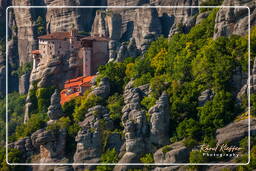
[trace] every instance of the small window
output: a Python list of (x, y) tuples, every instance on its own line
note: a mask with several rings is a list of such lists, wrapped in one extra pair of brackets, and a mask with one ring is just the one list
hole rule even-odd
[(58, 51), (58, 54), (60, 54), (60, 51)]

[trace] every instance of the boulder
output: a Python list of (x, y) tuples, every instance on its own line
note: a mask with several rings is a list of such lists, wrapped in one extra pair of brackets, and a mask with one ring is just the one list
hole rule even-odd
[[(126, 152), (122, 158), (120, 159), (118, 163), (120, 164), (125, 163), (137, 163), (139, 159), (138, 157), (139, 156), (134, 153), (130, 152)], [(114, 171), (126, 171), (130, 169), (136, 169), (141, 168), (141, 166), (131, 165), (116, 165), (113, 170)]]
[(22, 94), (27, 94), (27, 93), (29, 89), (29, 85), (30, 73), (26, 73), (22, 75), (19, 79), (19, 93)]
[(56, 89), (54, 93), (52, 94), (51, 99), (51, 104), (48, 108), (48, 112), (47, 113), (50, 119), (53, 120), (57, 120), (63, 116), (64, 116), (60, 102), (60, 95), (57, 89)]
[(188, 163), (189, 157), (189, 156), (191, 149), (187, 148), (183, 143), (184, 142), (175, 142), (175, 143), (168, 145), (168, 147), (169, 151), (165, 151), (165, 149), (163, 149), (167, 147), (165, 147), (161, 148), (154, 153), (154, 159), (155, 163)]
[(199, 97), (198, 98), (198, 106), (200, 107), (204, 106), (204, 104), (208, 101), (212, 100), (214, 96), (214, 92), (212, 90), (208, 89), (202, 92), (201, 93)]
[[(239, 144), (239, 141), (245, 137), (248, 136), (248, 119), (243, 119), (245, 120), (235, 121), (222, 128), (216, 130), (216, 138), (218, 143), (220, 144), (229, 143), (233, 145), (235, 145)], [(250, 133), (251, 131), (251, 136), (256, 135), (256, 120), (255, 118), (251, 118), (251, 126)]]
[[(220, 37), (220, 36), (241, 35), (246, 35), (248, 32), (248, 9), (246, 8), (221, 8), (218, 12), (216, 17), (215, 24), (215, 29), (214, 38)], [(250, 20), (251, 25), (255, 25), (256, 23), (255, 16), (256, 18), (256, 5), (255, 1), (247, 0), (243, 1), (239, 0), (224, 0), (223, 4), (221, 5), (230, 6), (240, 6), (249, 7), (251, 12), (251, 22)]]
[(150, 121), (150, 140), (153, 145), (158, 146), (158, 147), (163, 146), (169, 143), (170, 121), (169, 104), (169, 100), (168, 96), (166, 92), (163, 92), (159, 99), (154, 106), (150, 108), (148, 112), (151, 116)]
[(94, 88), (93, 90), (89, 95), (89, 96), (92, 95), (98, 96), (103, 98), (103, 99), (108, 97), (110, 92), (110, 86), (109, 79), (107, 78), (103, 78), (100, 82), (98, 87)]

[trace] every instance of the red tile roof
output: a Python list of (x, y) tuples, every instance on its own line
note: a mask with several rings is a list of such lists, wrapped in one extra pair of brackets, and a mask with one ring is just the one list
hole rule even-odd
[(74, 79), (69, 80), (64, 83), (64, 87), (65, 89), (68, 88), (72, 87), (81, 86), (85, 83), (90, 83), (95, 76), (86, 76), (88, 77), (80, 76), (82, 77), (78, 77)]
[[(91, 87), (91, 81), (96, 77), (94, 76), (88, 76), (86, 77), (83, 76), (79, 77), (69, 80), (64, 83), (64, 88), (61, 92), (61, 98), (60, 103), (63, 104), (78, 96), (82, 95), (83, 91), (82, 93), (81, 87)], [(69, 92), (71, 89), (71, 93)]]
[(32, 54), (40, 54), (40, 51), (38, 50), (34, 50), (33, 49)]
[(70, 38), (71, 36), (70, 32), (55, 32), (53, 33), (41, 36), (38, 37), (38, 39), (54, 40), (64, 40)]

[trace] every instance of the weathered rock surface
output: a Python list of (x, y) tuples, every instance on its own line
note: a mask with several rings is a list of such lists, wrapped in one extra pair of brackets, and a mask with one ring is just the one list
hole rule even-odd
[(238, 35), (246, 35), (248, 32), (248, 9), (245, 7), (247, 6), (250, 8), (251, 12), (251, 25), (255, 25), (256, 23), (256, 19), (255, 21), (256, 15), (256, 2), (254, 1), (246, 0), (248, 1), (236, 0), (224, 0), (223, 4), (221, 5), (230, 6), (246, 6), (243, 8), (223, 8), (218, 11), (215, 22), (215, 31), (216, 29), (214, 36), (216, 38), (220, 36), (229, 36), (233, 34)]
[(116, 62), (120, 62), (124, 61), (125, 58), (130, 57), (134, 58), (138, 56), (140, 54), (140, 50), (138, 48), (137, 50), (136, 42), (134, 38), (131, 38), (128, 45), (125, 44), (127, 43), (122, 43), (121, 47), (119, 48), (116, 59)]
[[(85, 31), (87, 32), (91, 30), (91, 27), (94, 20), (95, 10), (96, 9), (90, 8), (83, 9), (69, 8), (51, 8), (46, 11), (45, 17), (46, 15), (46, 28), (47, 32), (65, 31), (69, 31), (70, 29), (75, 28), (81, 31)], [(71, 0), (44, 0), (44, 4), (42, 5), (55, 6), (97, 6), (106, 5), (106, 4), (105, 0), (86, 1), (80, 0), (73, 1)]]
[(201, 93), (199, 97), (198, 98), (198, 106), (201, 107), (208, 101), (212, 100), (214, 96), (214, 92), (212, 90), (208, 89), (202, 92)]
[(238, 85), (236, 86), (237, 88), (239, 84), (240, 85), (240, 89), (237, 90), (239, 90), (237, 94), (237, 98), (240, 103), (245, 95), (246, 97), (248, 93), (249, 82), (247, 81), (250, 81), (250, 93), (255, 93), (256, 91), (256, 59), (254, 59), (254, 63), (251, 72), (250, 80), (248, 80), (248, 74), (245, 73), (239, 74), (236, 73), (240, 71), (235, 72), (234, 76), (237, 83), (234, 85)]
[(98, 96), (103, 98), (107, 98), (109, 96), (110, 90), (110, 86), (109, 79), (107, 78), (103, 78), (100, 82), (98, 87), (95, 87), (91, 93), (90, 92), (89, 96), (92, 95)]
[(6, 85), (5, 86), (6, 78), (6, 70), (4, 62), (6, 61), (3, 61), (3, 56), (1, 52), (0, 53), (0, 97), (3, 97), (5, 95)]
[(29, 89), (29, 83), (30, 77), (30, 73), (26, 73), (22, 75), (19, 79), (19, 93), (22, 94), (27, 94)]
[[(219, 171), (228, 170), (226, 169), (231, 170), (236, 170), (237, 168), (237, 166), (234, 166), (231, 165), (227, 166), (212, 166), (206, 169), (208, 171)], [(235, 162), (233, 161), (229, 162), (226, 163), (228, 163)]]
[(170, 150), (166, 152), (166, 151), (163, 150), (163, 148), (161, 148), (154, 153), (154, 161), (157, 163), (184, 163), (188, 162), (189, 157), (190, 149), (186, 147), (185, 146), (182, 142), (177, 142), (169, 145)]
[[(19, 64), (22, 65), (28, 62), (32, 62), (32, 56), (31, 51), (37, 47), (37, 42), (35, 38), (35, 36), (36, 38), (34, 17), (32, 13), (36, 10), (33, 9), (19, 8), (15, 8), (13, 9), (14, 13), (16, 26), (14, 25), (12, 29), (17, 30), (18, 55), (19, 55)], [(25, 1), (13, 0), (11, 5), (18, 6), (30, 6), (33, 4), (29, 1)]]
[[(216, 133), (216, 138), (218, 143), (220, 144), (227, 143), (235, 144), (239, 143), (240, 140), (247, 136), (248, 136), (248, 119), (243, 119), (245, 120), (236, 121), (224, 127), (217, 130)], [(256, 135), (256, 120), (255, 118), (251, 118), (251, 136)]]
[(187, 170), (186, 166), (170, 166), (168, 167), (157, 167), (153, 170), (156, 171), (186, 171)]
[[(123, 115), (122, 118), (122, 122), (124, 126), (126, 152), (125, 153), (119, 161), (119, 163), (133, 163), (137, 161), (138, 162), (139, 157), (147, 151), (148, 141), (147, 141), (149, 134), (149, 127), (147, 122), (146, 119), (145, 111), (144, 111), (140, 108), (141, 94), (140, 89), (131, 87), (133, 83), (131, 80), (126, 86), (123, 94), (124, 100), (125, 105), (122, 110)], [(116, 170), (126, 170), (134, 167), (130, 166), (117, 166), (113, 169)]]
[(149, 114), (151, 115), (150, 122), (150, 140), (153, 145), (158, 146), (158, 147), (163, 146), (169, 143), (170, 121), (169, 105), (169, 101), (168, 96), (166, 92), (163, 92), (161, 96), (154, 106), (149, 109)]
[(112, 11), (110, 10), (103, 11), (103, 10), (101, 11), (97, 11), (96, 14), (92, 28), (92, 34), (94, 35), (98, 35), (104, 37), (108, 37), (112, 40), (114, 40), (119, 41), (119, 40), (121, 37), (121, 29), (122, 19), (120, 14), (116, 13), (112, 13)]
[(60, 102), (60, 95), (57, 89), (56, 89), (54, 93), (52, 94), (51, 99), (51, 104), (48, 108), (48, 112), (47, 113), (50, 119), (53, 120), (57, 120), (63, 116), (64, 116)]
[(32, 142), (30, 138), (31, 137), (27, 137), (23, 138), (13, 143), (9, 144), (9, 148), (14, 148), (20, 150), (24, 158), (28, 158), (32, 155), (33, 155), (34, 148), (32, 144)]
[[(38, 82), (37, 86), (40, 87), (55, 86), (59, 88), (60, 89), (62, 89), (65, 81), (73, 78), (77, 77), (77, 74), (81, 73), (82, 67), (82, 63), (77, 57), (76, 60), (70, 60), (73, 56), (69, 54), (68, 54), (64, 56), (56, 56), (54, 59), (53, 57), (48, 59), (46, 65), (45, 63), (39, 64), (37, 68), (32, 70), (30, 79), (30, 83), (34, 82)], [(76, 65), (79, 63), (81, 65)]]
[[(39, 154), (40, 156), (40, 163), (59, 163), (63, 162), (65, 163), (69, 161), (66, 161), (64, 156), (65, 152), (66, 140), (66, 136), (67, 132), (66, 129), (54, 130), (50, 130), (40, 129), (31, 135), (31, 137), (32, 143), (34, 147), (39, 148), (40, 152)], [(55, 166), (46, 166), (43, 165), (39, 166), (38, 171), (44, 171), (48, 169), (49, 171), (51, 168), (55, 168)]]
[[(74, 155), (74, 163), (97, 163), (100, 161), (100, 157), (102, 153), (103, 148), (102, 139), (102, 128), (106, 127), (106, 129), (112, 130), (113, 129), (113, 125), (112, 121), (109, 117), (108, 111), (107, 110), (104, 106), (98, 105), (88, 109), (88, 113), (85, 114), (85, 118), (84, 121), (79, 124), (81, 128), (76, 137), (77, 146), (76, 151)], [(87, 165), (89, 166), (75, 166), (73, 167), (77, 170), (91, 169), (95, 168), (95, 166), (91, 166)], [(105, 125), (102, 125), (103, 120)]]
[[(109, 130), (113, 130), (113, 121), (110, 119), (108, 111), (104, 106), (100, 105), (96, 105), (96, 106), (89, 108), (87, 113), (85, 113), (85, 119), (81, 122), (79, 124), (81, 128), (76, 137), (77, 146), (76, 151), (74, 155), (74, 163), (97, 163), (100, 161), (100, 157), (103, 151), (103, 145), (102, 141), (103, 133), (103, 129)], [(89, 95), (99, 96), (103, 98), (107, 98), (109, 96), (110, 90), (109, 80), (107, 78), (103, 78), (98, 86), (99, 87), (94, 87), (93, 91)], [(95, 169), (96, 166), (90, 165), (84, 166), (73, 166), (75, 170), (76, 170)], [(120, 148), (118, 142), (115, 142), (116, 144), (107, 143), (107, 147), (111, 145), (115, 148)], [(118, 139), (113, 138), (116, 140)]]
[(256, 91), (256, 58), (255, 58), (253, 66), (251, 73), (251, 78), (250, 76), (251, 81), (250, 79), (250, 84), (251, 88), (250, 86), (251, 93), (255, 93)]

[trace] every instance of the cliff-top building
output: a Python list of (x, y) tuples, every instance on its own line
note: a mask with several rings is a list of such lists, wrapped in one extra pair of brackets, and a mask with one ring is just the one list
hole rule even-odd
[(61, 103), (67, 102), (73, 97), (81, 95), (88, 88), (93, 77), (91, 76), (96, 74), (97, 70), (100, 65), (104, 65), (108, 60), (108, 39), (103, 37), (93, 36), (89, 36), (85, 37), (78, 34), (76, 30), (73, 30), (69, 32), (57, 32), (42, 36), (38, 37), (39, 43), (39, 50), (32, 50), (33, 58), (33, 71), (41, 70), (39, 69), (44, 67), (44, 65), (47, 65), (49, 60), (53, 58), (59, 57), (68, 58), (72, 56), (79, 59), (76, 61), (81, 61), (82, 67), (82, 73), (76, 76), (79, 78), (74, 78), (65, 82), (61, 94)]
[(77, 34), (77, 31), (73, 30), (70, 32), (57, 32), (42, 36), (38, 37), (39, 41), (39, 50), (32, 50), (33, 58), (33, 69), (37, 69), (39, 65), (47, 64), (47, 60), (54, 57), (59, 56), (69, 56), (74, 55), (83, 60), (83, 76), (88, 76), (96, 74), (97, 68), (101, 65), (105, 64), (108, 60), (108, 39), (103, 37), (94, 36), (90, 36), (84, 37)]

